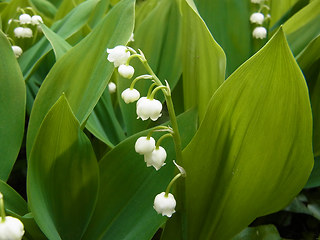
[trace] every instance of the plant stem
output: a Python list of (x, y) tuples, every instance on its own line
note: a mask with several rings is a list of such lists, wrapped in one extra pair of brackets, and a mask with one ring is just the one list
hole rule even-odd
[(168, 197), (168, 195), (173, 184), (178, 178), (182, 176), (182, 174), (180, 173), (176, 175), (170, 182), (166, 189), (165, 195), (163, 196)]
[[(177, 122), (173, 104), (171, 96), (170, 90), (166, 88), (167, 89), (162, 89), (163, 93), (164, 93), (167, 106), (169, 115), (170, 118), (173, 131), (173, 137), (175, 148), (177, 164), (182, 165), (183, 160), (182, 157), (181, 138), (180, 135)], [(159, 86), (164, 86), (157, 76), (155, 74), (146, 60), (139, 57), (140, 60), (148, 72), (153, 78), (155, 82)]]
[(0, 212), (1, 222), (5, 222), (5, 216), (6, 218), (4, 206), (3, 196), (1, 192), (0, 194)]

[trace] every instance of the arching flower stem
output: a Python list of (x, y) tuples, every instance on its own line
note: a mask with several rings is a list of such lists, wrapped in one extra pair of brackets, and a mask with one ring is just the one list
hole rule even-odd
[(182, 176), (182, 174), (180, 173), (176, 175), (170, 182), (166, 189), (165, 195), (163, 196), (168, 197), (168, 195), (173, 184), (178, 178)]
[(134, 90), (134, 87), (137, 81), (141, 80), (142, 79), (152, 79), (152, 76), (150, 75), (143, 75), (136, 77), (132, 82), (130, 86), (131, 91), (133, 88)]
[(155, 148), (158, 149), (161, 143), (165, 138), (172, 137), (172, 133), (167, 133), (163, 135), (158, 139), (158, 140), (156, 144)]

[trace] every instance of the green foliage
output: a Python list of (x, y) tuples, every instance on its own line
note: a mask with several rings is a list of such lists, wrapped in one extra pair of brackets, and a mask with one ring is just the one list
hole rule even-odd
[(1, 55), (5, 60), (1, 61), (0, 66), (0, 140), (0, 146), (1, 144), (0, 157), (1, 161), (0, 168), (0, 179), (6, 181), (8, 178), (19, 152), (21, 145), (24, 131), (26, 91), (22, 75), (10, 45), (4, 34), (0, 30), (0, 49)]
[[(0, 191), (4, 196), (6, 214), (21, 219), (26, 232), (24, 240), (59, 239), (165, 240), (310, 239), (320, 235), (320, 163), (319, 159), (320, 151), (320, 39), (320, 0), (300, 0), (266, 1), (262, 4), (234, 0), (95, 0), (8, 0), (0, 2), (0, 50), (2, 59), (0, 66)], [(142, 97), (146, 96), (152, 82), (161, 88), (153, 97), (162, 103), (161, 117), (155, 121), (137, 119), (137, 103), (124, 103), (122, 92), (130, 86), (134, 78), (149, 73), (153, 78), (139, 80), (134, 86)], [(165, 164), (159, 171), (145, 166), (150, 153), (143, 156), (135, 152), (135, 141), (148, 133), (158, 141), (163, 135), (170, 136), (160, 143), (167, 153)], [(157, 213), (153, 208), (154, 196), (166, 190), (169, 183), (179, 172), (173, 163), (173, 159), (186, 170), (186, 177), (178, 179), (168, 191), (176, 198), (175, 212), (170, 219)], [(133, 79), (124, 79), (109, 60), (107, 50), (119, 45), (128, 45), (132, 55), (136, 49), (138, 57), (126, 62), (135, 69)], [(19, 23), (19, 15), (25, 13), (42, 16), (44, 23), (37, 25)], [(31, 28), (34, 36), (30, 39), (17, 37), (13, 30), (18, 26)], [(253, 12), (262, 12), (266, 18), (263, 23), (252, 23), (249, 18)], [(257, 26), (264, 26), (268, 34), (260, 39), (254, 38), (253, 31)], [(24, 53), (17, 59), (13, 53), (11, 45), (20, 45)], [(115, 94), (107, 88), (111, 81), (117, 86)], [(129, 40), (134, 32), (134, 41)]]
[(105, 49), (110, 46), (114, 46), (125, 43), (129, 39), (133, 26), (133, 13), (134, 0), (126, 0), (113, 9), (99, 25), (84, 39), (80, 43), (65, 54), (53, 67), (47, 76), (39, 91), (35, 100), (30, 118), (27, 139), (27, 151), (28, 157), (41, 122), (46, 114), (53, 104), (64, 91), (72, 109), (80, 124), (83, 125), (104, 90), (113, 71), (113, 67), (111, 63), (107, 64), (105, 60), (106, 56)]
[(222, 83), (225, 77), (226, 60), (225, 55), (222, 49), (215, 41), (197, 11), (192, 5), (191, 1), (183, 1), (182, 5), (183, 21), (183, 35), (182, 39), (183, 49), (183, 83), (185, 107), (189, 108), (195, 105), (198, 107), (200, 121), (202, 120), (206, 111), (208, 103), (214, 93)]
[[(283, 31), (280, 29), (267, 45), (231, 75), (217, 91), (211, 100), (205, 117), (196, 135), (183, 153), (186, 161), (186, 170), (188, 174), (186, 181), (186, 198), (188, 222), (188, 231), (190, 239), (228, 239), (238, 232), (257, 217), (279, 210), (285, 206), (298, 192), (304, 185), (310, 173), (313, 163), (311, 139), (312, 133), (311, 111), (305, 81), (287, 45)], [(235, 213), (235, 208), (238, 217), (230, 222)], [(205, 144), (209, 142), (213, 144), (209, 147)]]
[(29, 206), (39, 226), (49, 239), (81, 239), (82, 236), (89, 222), (93, 210), (95, 206), (98, 190), (99, 181), (98, 166), (94, 152), (90, 142), (86, 135), (81, 131), (79, 122), (73, 114), (65, 95), (62, 95), (49, 111), (42, 123), (36, 138), (34, 145), (30, 154), (27, 181)]

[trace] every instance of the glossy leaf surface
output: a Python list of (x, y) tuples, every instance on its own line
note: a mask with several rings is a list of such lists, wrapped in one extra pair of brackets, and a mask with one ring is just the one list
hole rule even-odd
[(228, 0), (194, 0), (200, 15), (205, 22), (214, 38), (217, 42), (224, 50), (228, 60), (227, 63), (226, 76), (228, 76), (247, 59), (251, 56), (253, 50), (252, 49), (251, 26), (249, 22), (250, 12), (250, 1)]
[(97, 102), (102, 94), (114, 69), (113, 64), (106, 61), (106, 48), (111, 48), (117, 45), (122, 45), (127, 42), (131, 34), (133, 26), (134, 8), (134, 0), (125, 0), (120, 3), (111, 10), (103, 21), (83, 40), (64, 55), (52, 68), (41, 87), (35, 100), (30, 119), (27, 138), (27, 151), (29, 156), (29, 154), (41, 122), (50, 108), (64, 91), (74, 113), (81, 125), (85, 122)]
[(62, 95), (56, 103), (50, 110), (44, 119), (42, 123), (29, 159), (27, 182), (27, 188), (29, 204), (35, 219), (41, 229), (49, 239), (80, 239), (88, 224), (95, 205), (98, 191), (99, 179), (99, 175), (98, 164), (93, 149), (89, 140), (80, 128), (80, 124), (73, 114), (65, 95)]
[(290, 47), (294, 55), (298, 55), (309, 43), (313, 39), (320, 34), (320, 0), (313, 0), (308, 5), (298, 12), (287, 21), (283, 26), (283, 28), (287, 36)]
[[(100, 189), (98, 201), (94, 215), (86, 233), (83, 239), (111, 239), (115, 240), (126, 239), (133, 239), (146, 240), (151, 239), (153, 235), (166, 219), (157, 213), (153, 208), (153, 201), (156, 194), (165, 191), (167, 185), (173, 176), (174, 168), (172, 161), (175, 157), (173, 143), (170, 138), (163, 141), (161, 145), (166, 149), (168, 155), (166, 162), (167, 164), (157, 172), (153, 167), (147, 168), (142, 155), (135, 152), (134, 146), (138, 137), (147, 135), (150, 130), (145, 130), (124, 140), (111, 151), (99, 162), (100, 172), (100, 182), (104, 184)], [(190, 141), (196, 130), (197, 115), (194, 110), (185, 113), (178, 117), (178, 122), (184, 146)], [(157, 139), (165, 133), (154, 133), (152, 136)]]
[(229, 239), (249, 224), (257, 217), (277, 211), (286, 206), (302, 188), (306, 182), (311, 171), (313, 163), (312, 144), (312, 117), (306, 84), (302, 74), (291, 53), (281, 28), (266, 46), (234, 72), (217, 91), (212, 98), (205, 117), (197, 133), (191, 142), (183, 152), (188, 176), (186, 180), (187, 214), (189, 239)]
[(10, 44), (5, 35), (0, 30), (0, 50), (2, 59), (0, 63), (0, 147), (0, 179), (6, 181), (8, 178), (18, 155), (23, 138), (25, 117), (25, 105), (26, 99), (25, 86), (21, 72), (21, 71), (15, 57)]
[(183, 45), (183, 83), (185, 107), (189, 108), (195, 105), (198, 109), (200, 121), (202, 120), (206, 110), (209, 101), (214, 93), (222, 83), (225, 78), (226, 58), (224, 53), (220, 46), (214, 40), (210, 32), (201, 18), (191, 1), (182, 1), (183, 21), (183, 35), (182, 39)]

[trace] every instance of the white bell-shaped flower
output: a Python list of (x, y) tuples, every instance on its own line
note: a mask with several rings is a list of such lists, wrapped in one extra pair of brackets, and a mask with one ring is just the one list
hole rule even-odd
[(19, 219), (13, 217), (7, 216), (6, 215), (5, 220), (3, 223), (0, 219), (0, 240), (21, 240), (24, 234), (24, 227), (22, 223)]
[(129, 65), (121, 64), (118, 69), (119, 74), (123, 77), (129, 79), (131, 79), (134, 73), (134, 69), (133, 67)]
[(174, 197), (170, 192), (167, 197), (166, 195), (165, 197), (165, 192), (162, 192), (155, 197), (154, 202), (154, 208), (157, 212), (158, 214), (162, 214), (162, 216), (164, 216), (171, 217), (174, 212), (175, 214), (176, 201)]
[(253, 30), (253, 34), (252, 32), (254, 38), (261, 39), (262, 39), (266, 38), (267, 32), (266, 28), (262, 27), (257, 27)]
[(142, 120), (146, 120), (149, 118), (154, 121), (155, 121), (162, 115), (161, 113), (162, 109), (162, 105), (160, 101), (155, 99), (148, 99), (147, 97), (143, 97), (138, 100), (137, 105), (136, 112), (138, 116), (138, 118), (141, 118)]
[(22, 14), (19, 16), (19, 20), (20, 24), (31, 24), (31, 20), (32, 20), (31, 16), (28, 14)]
[(29, 28), (25, 28), (23, 29), (24, 33), (24, 36), (22, 37), (27, 38), (31, 38), (33, 35), (33, 33), (31, 29)]
[(257, 13), (253, 13), (250, 17), (251, 24), (252, 23), (262, 24), (264, 20), (264, 15), (261, 13), (255, 12)]
[(107, 49), (108, 56), (107, 58), (109, 62), (113, 62), (114, 63), (114, 67), (117, 67), (123, 64), (126, 64), (127, 61), (130, 56), (130, 52), (128, 51), (127, 47), (120, 45), (112, 49)]
[(14, 53), (16, 58), (19, 58), (23, 52), (24, 51), (20, 48), (22, 47), (16, 46), (12, 46), (12, 49)]
[(24, 28), (22, 27), (18, 27), (13, 30), (15, 37), (20, 38), (24, 37)]
[(251, 3), (254, 3), (259, 4), (263, 1), (265, 0), (251, 0)]
[(149, 139), (146, 137), (141, 137), (139, 138), (138, 138), (135, 144), (135, 151), (141, 155), (147, 154), (152, 152), (155, 148), (155, 142), (154, 138), (150, 137)]
[(115, 83), (114, 82), (110, 82), (108, 85), (109, 94), (110, 92), (111, 94), (116, 92), (116, 88), (117, 88)]
[(128, 88), (124, 90), (121, 95), (122, 98), (126, 104), (137, 101), (140, 97), (140, 94), (138, 90), (134, 89), (132, 89)]
[(158, 171), (161, 167), (165, 165), (165, 161), (167, 156), (167, 154), (164, 148), (160, 146), (158, 147), (160, 148), (155, 148), (152, 152), (144, 155), (144, 161), (146, 162), (147, 166), (147, 167), (152, 166)]
[(31, 24), (34, 25), (40, 25), (38, 24), (43, 23), (43, 21), (42, 17), (38, 15), (35, 15), (31, 17)]

